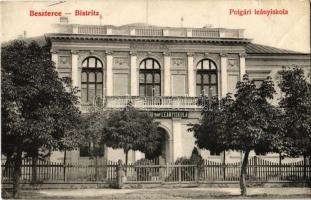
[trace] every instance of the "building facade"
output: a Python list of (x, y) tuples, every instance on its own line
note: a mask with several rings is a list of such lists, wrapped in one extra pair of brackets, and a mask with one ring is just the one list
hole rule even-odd
[[(244, 38), (242, 29), (203, 28), (181, 28), (152, 26), (138, 23), (121, 26), (113, 26), (109, 25), (101, 26), (70, 24), (57, 24), (55, 33), (45, 34), (46, 39), (51, 45), (52, 59), (55, 63), (60, 77), (71, 77), (73, 86), (80, 89), (79, 95), (81, 99), (80, 108), (83, 113), (87, 114), (92, 106), (100, 101), (104, 109), (123, 109), (130, 100), (136, 108), (152, 112), (157, 121), (160, 122), (159, 128), (166, 136), (162, 151), (163, 157), (168, 161), (173, 161), (180, 157), (190, 157), (192, 151), (195, 146), (193, 134), (187, 130), (190, 123), (197, 123), (200, 117), (201, 108), (197, 103), (202, 94), (223, 97), (229, 92), (234, 93), (236, 84), (246, 72), (258, 84), (269, 75), (276, 81), (276, 74), (284, 66), (298, 65), (305, 69), (306, 73), (310, 73), (310, 55), (292, 51), (252, 43), (250, 39)], [(124, 159), (123, 151), (106, 148), (104, 154), (107, 159), (112, 160)], [(87, 155), (81, 147), (80, 151), (75, 151), (68, 153), (68, 162), (87, 159)], [(203, 157), (216, 160), (223, 160), (224, 153), (219, 154), (204, 150), (199, 150)], [(234, 161), (241, 159), (241, 152), (225, 152), (226, 159)], [(143, 158), (143, 154), (139, 152), (131, 152), (128, 160), (133, 161)], [(55, 158), (62, 160), (60, 153), (54, 152)], [(274, 154), (269, 157), (274, 158)]]

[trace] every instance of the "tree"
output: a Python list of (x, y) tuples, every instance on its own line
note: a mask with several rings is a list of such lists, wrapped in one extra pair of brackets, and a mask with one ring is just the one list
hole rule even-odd
[(104, 139), (105, 135), (105, 130), (107, 126), (107, 122), (109, 114), (107, 110), (105, 111), (101, 108), (93, 111), (89, 114), (83, 118), (83, 122), (81, 127), (82, 127), (84, 138), (83, 145), (87, 145), (92, 142), (92, 147), (90, 151), (91, 156), (93, 156), (97, 159), (98, 156), (102, 156), (103, 151), (104, 151), (103, 147), (105, 143)]
[(108, 119), (106, 128), (104, 130), (105, 134), (104, 138), (104, 142), (108, 147), (117, 148), (122, 148), (126, 156), (126, 165), (128, 162), (128, 154), (129, 150), (138, 150), (142, 152), (147, 154), (151, 154), (156, 151), (158, 147), (161, 140), (161, 135), (157, 132), (158, 123), (154, 121), (152, 116), (147, 112), (143, 112), (136, 109), (129, 104), (125, 109), (111, 112)]
[(190, 130), (193, 130), (196, 142), (199, 148), (205, 148), (209, 150), (219, 152), (229, 150), (237, 150), (245, 152), (242, 162), (240, 177), (240, 181), (241, 195), (247, 196), (246, 185), (246, 176), (249, 154), (252, 150), (263, 153), (272, 152), (279, 152), (282, 145), (281, 141), (282, 135), (282, 124), (279, 110), (268, 102), (272, 99), (275, 92), (272, 80), (268, 77), (257, 89), (253, 81), (250, 81), (246, 74), (242, 81), (237, 83), (237, 90), (234, 100), (229, 93), (225, 98), (219, 100), (215, 97), (205, 101), (205, 106), (202, 112), (202, 118), (199, 124), (194, 124)]
[(306, 78), (302, 69), (298, 67), (295, 67), (291, 69), (284, 69), (278, 73), (280, 75), (279, 86), (281, 90), (282, 94), (282, 98), (279, 102), (279, 106), (283, 109), (284, 113), (283, 119), (286, 125), (285, 130), (285, 145), (284, 151), (287, 155), (292, 156), (311, 156), (311, 84), (307, 82)]
[(39, 152), (46, 154), (53, 150), (72, 149), (78, 146), (79, 133), (76, 129), (81, 120), (79, 111), (76, 106), (78, 99), (75, 95), (76, 89), (66, 92), (64, 85), (70, 84), (70, 80), (59, 78), (52, 61), (48, 46), (39, 46), (35, 41), (28, 44), (22, 41), (15, 41), (2, 48), (1, 57), (2, 73), (1, 77), (2, 85), (1, 89), (2, 102), (1, 106), (2, 138), (2, 153), (7, 156), (7, 161), (13, 161), (13, 194), (14, 198), (18, 196), (19, 190), (19, 182), (21, 171), (22, 159), (29, 156), (34, 157), (42, 156)]

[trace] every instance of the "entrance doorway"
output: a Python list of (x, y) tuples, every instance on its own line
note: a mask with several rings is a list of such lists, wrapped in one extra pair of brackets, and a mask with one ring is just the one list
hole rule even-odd
[(164, 128), (158, 127), (158, 134), (162, 135), (161, 136), (160, 142), (157, 148), (156, 152), (153, 153), (149, 155), (145, 155), (147, 159), (156, 159), (157, 164), (158, 163), (160, 159), (161, 160), (165, 162), (171, 161), (170, 160), (170, 143), (169, 136), (167, 132)]

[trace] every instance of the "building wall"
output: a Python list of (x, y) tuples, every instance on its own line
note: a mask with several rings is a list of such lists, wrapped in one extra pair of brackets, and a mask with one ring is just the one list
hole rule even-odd
[[(196, 96), (195, 83), (196, 85), (196, 65), (203, 59), (209, 59), (215, 62), (217, 66), (218, 84), (218, 95), (223, 96), (228, 92), (234, 93), (236, 84), (240, 80), (246, 71), (252, 79), (260, 81), (270, 75), (277, 82), (277, 71), (281, 70), (283, 66), (290, 66), (295, 65), (302, 66), (309, 74), (310, 62), (310, 58), (304, 55), (246, 55), (244, 45), (214, 44), (215, 45), (190, 44), (170, 44), (139, 42), (134, 43), (120, 42), (106, 42), (56, 41), (52, 43), (52, 59), (56, 62), (56, 66), (59, 73), (60, 77), (71, 77), (73, 81), (73, 85), (81, 88), (81, 64), (83, 60), (89, 56), (94, 56), (101, 60), (103, 64), (104, 80), (103, 84), (104, 88), (103, 94), (106, 96), (139, 96), (139, 66), (143, 59), (150, 58), (156, 59), (159, 63), (161, 67), (161, 96)], [(190, 157), (192, 151), (195, 146), (193, 134), (187, 131), (189, 123), (197, 123), (200, 117), (200, 111), (188, 111), (188, 118), (157, 119), (160, 123), (160, 127), (166, 130), (168, 141), (166, 147), (166, 153), (167, 161), (173, 161), (182, 156)], [(114, 161), (121, 160), (125, 161), (125, 156), (122, 150), (115, 150), (107, 147), (105, 154), (107, 158)], [(227, 151), (225, 155), (227, 162), (236, 162), (241, 160), (242, 156), (241, 152)], [(223, 153), (218, 156), (212, 156), (208, 150), (200, 150), (201, 155), (205, 158), (217, 161), (222, 161), (224, 157)], [(79, 150), (67, 153), (68, 161), (76, 161), (83, 162), (88, 159), (79, 157)], [(129, 163), (144, 157), (141, 152), (129, 152)], [(278, 155), (267, 155), (267, 159), (274, 160), (278, 160)], [(61, 160), (61, 154), (54, 153), (56, 160)], [(276, 97), (281, 96), (276, 86), (278, 93)], [(278, 102), (274, 100), (275, 105)]]

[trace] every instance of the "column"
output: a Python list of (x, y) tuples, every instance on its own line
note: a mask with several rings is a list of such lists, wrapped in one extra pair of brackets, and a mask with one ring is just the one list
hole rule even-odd
[(173, 154), (172, 161), (175, 161), (177, 157), (178, 158), (182, 156), (183, 156), (182, 148), (183, 149), (181, 134), (181, 120), (179, 119), (174, 119), (172, 120), (173, 126)]
[(112, 70), (113, 64), (113, 59), (112, 52), (108, 51), (106, 53), (106, 96), (113, 96), (113, 74)]
[(137, 57), (136, 53), (132, 52), (130, 52), (131, 57), (130, 58), (130, 68), (131, 76), (130, 74), (131, 82), (131, 86), (130, 84), (131, 90), (131, 96), (138, 96), (138, 85), (137, 78), (138, 80), (137, 71), (138, 71), (137, 68)]
[(195, 97), (196, 95), (196, 87), (195, 89), (196, 85), (195, 81), (194, 64), (193, 54), (192, 53), (188, 53), (187, 56), (188, 56), (187, 63), (188, 79), (188, 93), (190, 97)]
[(227, 92), (227, 54), (223, 53), (219, 56), (221, 56), (221, 96), (222, 98), (226, 96)]
[(72, 86), (74, 87), (78, 87), (80, 91), (80, 83), (81, 73), (79, 73), (78, 58), (78, 51), (71, 51), (72, 63), (72, 71), (71, 75), (72, 81)]
[(164, 96), (171, 96), (171, 78), (170, 73), (171, 75), (170, 70), (170, 54), (168, 53), (164, 53)]
[(244, 75), (246, 74), (245, 61), (246, 54), (245, 53), (241, 53), (239, 54), (240, 58), (240, 78), (241, 82), (243, 79), (243, 75)]
[(58, 68), (58, 64), (59, 66), (58, 57), (58, 52), (53, 50), (52, 48), (51, 50), (51, 59), (55, 64), (55, 68), (57, 72)]

